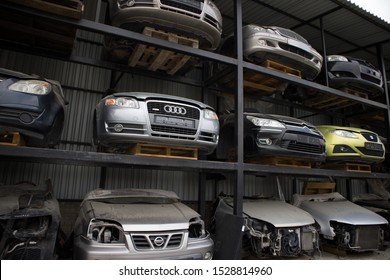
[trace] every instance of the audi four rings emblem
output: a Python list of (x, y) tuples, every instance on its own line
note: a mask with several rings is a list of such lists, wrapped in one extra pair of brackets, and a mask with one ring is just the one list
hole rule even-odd
[(160, 236), (158, 236), (154, 239), (153, 243), (154, 241), (154, 244), (158, 247), (162, 247), (160, 246), (164, 245), (164, 238)]
[(183, 107), (176, 106), (170, 105), (165, 105), (164, 107), (164, 111), (168, 113), (174, 114), (185, 115), (187, 112), (187, 110)]

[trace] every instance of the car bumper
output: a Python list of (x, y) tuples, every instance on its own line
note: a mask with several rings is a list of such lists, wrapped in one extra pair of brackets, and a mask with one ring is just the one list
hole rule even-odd
[[(302, 43), (296, 43), (294, 44), (290, 41), (284, 41), (260, 34), (248, 38), (244, 38), (244, 57), (249, 60), (257, 62), (261, 62), (269, 59), (301, 71), (302, 77), (312, 80), (321, 72), (322, 57)], [(268, 42), (265, 44), (259, 44), (263, 41)]]
[(141, 108), (137, 109), (109, 108), (104, 107), (96, 121), (96, 143), (108, 147), (113, 146), (127, 148), (136, 143), (144, 143), (169, 145), (198, 148), (201, 154), (209, 154), (213, 152), (218, 143), (219, 124), (217, 120), (211, 120), (203, 118), (199, 120), (193, 120), (181, 118), (174, 118), (171, 124), (169, 119), (164, 120), (166, 123), (156, 123), (155, 116), (148, 113), (145, 103), (140, 103)]
[(132, 246), (132, 242), (127, 242), (127, 245), (123, 244), (106, 244), (102, 245), (101, 243), (92, 242), (83, 237), (77, 237), (74, 241), (74, 259), (97, 260), (124, 260), (135, 259), (139, 260), (144, 259), (194, 259), (201, 260), (205, 259), (205, 256), (213, 253), (213, 241), (208, 235), (206, 238), (196, 239), (189, 239), (188, 244), (178, 249), (170, 250), (150, 250), (138, 251)]
[(200, 45), (204, 48), (213, 50), (217, 48), (220, 42), (221, 34), (222, 30), (216, 27), (217, 19), (202, 14), (189, 16), (182, 13), (169, 11), (161, 9), (158, 7), (148, 6), (150, 7), (130, 7), (118, 10), (112, 16), (112, 25), (132, 30), (132, 26), (139, 28), (139, 23), (143, 26), (147, 25), (161, 29), (165, 31), (174, 32), (180, 35), (187, 36), (193, 38), (195, 36), (200, 39)]
[[(12, 132), (16, 131), (31, 137), (39, 139), (43, 139), (47, 135), (54, 129), (53, 125), (57, 116), (63, 113), (63, 108), (58, 103), (52, 102), (49, 103), (50, 105), (44, 107), (39, 104), (43, 103), (37, 98), (24, 98), (23, 93), (12, 93), (12, 97), (8, 96), (7, 98), (3, 98), (0, 103), (0, 130)], [(23, 100), (27, 101), (30, 100), (33, 102), (20, 102), (17, 100)]]
[(381, 93), (384, 91), (382, 86), (383, 84), (381, 74), (377, 71), (366, 66), (362, 65), (355, 61), (349, 62), (344, 62), (340, 61), (338, 62), (328, 62), (328, 73), (329, 83), (331, 87), (337, 88), (349, 86), (353, 86), (365, 89), (370, 91), (374, 91), (374, 93)]
[(248, 157), (265, 156), (290, 157), (310, 160), (316, 162), (321, 162), (325, 161), (325, 144), (324, 140), (314, 136), (299, 134), (301, 133), (291, 133), (277, 130), (257, 129), (253, 130), (256, 146), (254, 153), (248, 154)]

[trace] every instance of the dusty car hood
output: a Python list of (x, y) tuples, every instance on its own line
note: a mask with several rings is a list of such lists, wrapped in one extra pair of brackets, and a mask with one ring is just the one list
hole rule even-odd
[(169, 230), (188, 229), (190, 219), (200, 215), (190, 208), (179, 202), (168, 204), (109, 204), (97, 201), (87, 201), (89, 202), (94, 214), (94, 218), (111, 220), (119, 222), (125, 231), (148, 231)]
[(294, 195), (294, 205), (298, 206), (311, 214), (321, 227), (321, 233), (325, 235), (331, 236), (335, 235), (331, 229), (330, 225), (330, 221), (336, 221), (342, 223), (354, 225), (375, 225), (386, 224), (388, 223), (384, 218), (369, 210), (347, 200), (338, 193), (332, 193), (328, 194), (306, 195)]
[[(307, 225), (312, 224), (315, 222), (311, 215), (299, 208), (289, 204), (283, 201), (267, 199), (259, 199), (255, 200), (244, 200), (243, 205), (243, 213), (247, 216), (251, 218), (261, 220), (272, 224), (276, 227), (294, 227)], [(233, 205), (233, 201), (230, 199), (224, 200), (226, 202), (231, 206)]]
[(314, 125), (311, 124), (303, 120), (287, 116), (271, 114), (256, 113), (248, 112), (250, 113), (245, 113), (246, 116), (250, 116), (262, 118), (266, 118), (280, 121), (286, 123), (295, 124), (301, 126), (306, 126), (310, 128), (315, 128)]

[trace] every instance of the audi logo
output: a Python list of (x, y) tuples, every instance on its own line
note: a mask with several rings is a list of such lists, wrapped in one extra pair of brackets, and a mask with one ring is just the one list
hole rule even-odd
[(182, 115), (185, 115), (187, 112), (187, 110), (183, 107), (176, 106), (172, 105), (165, 105), (164, 107), (164, 111), (167, 113)]
[(164, 238), (160, 236), (158, 236), (153, 240), (155, 241), (153, 241), (156, 246), (159, 247), (163, 246), (165, 241), (164, 242)]

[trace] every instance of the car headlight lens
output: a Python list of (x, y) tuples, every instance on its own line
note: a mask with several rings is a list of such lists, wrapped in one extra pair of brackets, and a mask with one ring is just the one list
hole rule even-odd
[(21, 80), (11, 84), (8, 88), (9, 90), (39, 95), (43, 95), (48, 94), (51, 90), (51, 86), (48, 82), (40, 80)]
[(189, 226), (189, 237), (192, 238), (200, 238), (206, 236), (206, 233), (204, 223), (198, 216), (197, 218), (190, 219)]
[(91, 240), (95, 241), (99, 243), (124, 243), (124, 239), (125, 240), (122, 227), (119, 224), (112, 221), (109, 221), (93, 219), (90, 222), (88, 227), (87, 238)]
[(338, 136), (346, 138), (349, 138), (358, 139), (358, 136), (357, 136), (353, 133), (349, 131), (343, 130), (335, 130), (333, 131), (332, 132), (332, 133), (337, 135)]
[(120, 97), (118, 98), (109, 98), (105, 100), (105, 105), (108, 106), (117, 106), (131, 108), (135, 108), (135, 109), (139, 108), (139, 105), (137, 100), (133, 98)]
[(218, 120), (218, 118), (217, 114), (213, 111), (209, 109), (205, 109), (204, 112), (204, 117), (207, 119)]
[(270, 119), (247, 116), (247, 119), (253, 123), (254, 125), (264, 127), (282, 128), (285, 128), (285, 126), (280, 122), (276, 120)]
[(327, 60), (330, 62), (337, 62), (341, 61), (348, 62), (348, 60), (345, 56), (337, 55), (331, 55), (327, 57)]

